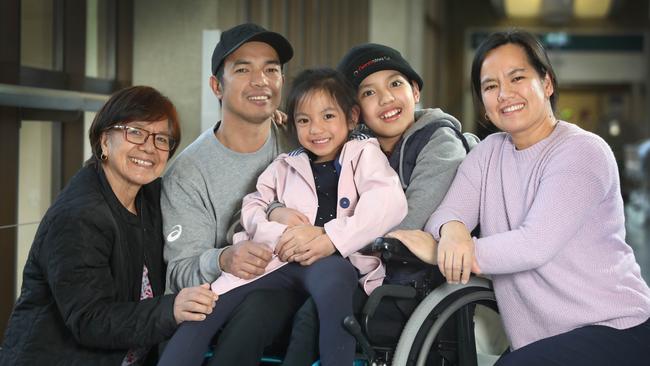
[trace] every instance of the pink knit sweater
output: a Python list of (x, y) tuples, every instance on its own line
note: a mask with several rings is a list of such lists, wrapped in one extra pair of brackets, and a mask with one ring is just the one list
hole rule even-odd
[(596, 324), (622, 329), (638, 325), (650, 317), (650, 290), (642, 278), (632, 250), (625, 242), (624, 212), (616, 163), (611, 149), (601, 138), (572, 124), (560, 120), (550, 136), (528, 148), (517, 151), (508, 133), (493, 134), (473, 149), (461, 165), (454, 181), (444, 200), (425, 227), (438, 240), (441, 225), (452, 220), (459, 220), (471, 229), (480, 224), (481, 238), (475, 239), (476, 257), (481, 271), (491, 276), (503, 321), (514, 350), (533, 342), (583, 326)]

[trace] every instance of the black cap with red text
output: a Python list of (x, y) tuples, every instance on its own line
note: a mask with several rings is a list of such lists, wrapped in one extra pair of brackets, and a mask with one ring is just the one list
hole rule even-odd
[(387, 70), (395, 70), (400, 72), (406, 76), (410, 81), (414, 81), (418, 84), (420, 91), (423, 87), (423, 80), (413, 69), (410, 65), (402, 56), (399, 51), (387, 46), (371, 43), (366, 43), (352, 48), (348, 52), (342, 59), (337, 66), (337, 70), (341, 72), (353, 85), (357, 89), (362, 81), (369, 75), (378, 71)]

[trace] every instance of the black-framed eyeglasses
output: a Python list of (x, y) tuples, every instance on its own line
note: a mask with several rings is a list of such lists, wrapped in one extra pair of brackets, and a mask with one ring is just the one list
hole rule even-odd
[(129, 142), (139, 145), (145, 144), (149, 137), (149, 136), (153, 136), (154, 147), (162, 151), (169, 151), (174, 148), (176, 142), (170, 135), (163, 133), (152, 133), (144, 129), (131, 126), (119, 125), (115, 125), (110, 127), (111, 128), (123, 130), (125, 139)]

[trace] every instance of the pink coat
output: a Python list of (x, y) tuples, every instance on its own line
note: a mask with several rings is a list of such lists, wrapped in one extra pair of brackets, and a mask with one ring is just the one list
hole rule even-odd
[[(338, 196), (337, 217), (324, 225), (325, 231), (341, 255), (349, 259), (362, 275), (360, 282), (367, 294), (382, 283), (385, 276), (385, 269), (380, 259), (374, 256), (363, 255), (356, 252), (378, 237), (385, 234), (401, 222), (407, 213), (407, 202), (396, 173), (390, 166), (376, 139), (368, 138), (361, 140), (351, 140), (344, 145), (339, 156), (341, 168), (338, 184)], [(313, 175), (307, 154), (298, 150), (288, 154), (281, 154), (258, 178), (256, 191), (246, 196), (243, 201), (241, 222), (246, 232), (235, 233), (234, 242), (250, 239), (274, 249), (287, 226), (266, 220), (266, 207), (276, 199), (286, 206), (302, 212), (314, 223), (318, 205), (317, 195)], [(254, 280), (245, 280), (224, 272), (212, 285), (212, 291), (221, 294)], [(267, 266), (265, 275), (287, 264), (276, 257)]]

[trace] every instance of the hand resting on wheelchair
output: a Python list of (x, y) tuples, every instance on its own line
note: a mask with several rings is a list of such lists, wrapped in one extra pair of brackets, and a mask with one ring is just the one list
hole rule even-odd
[(398, 230), (387, 234), (386, 237), (397, 240), (420, 260), (426, 263), (433, 264), (437, 264), (437, 243), (430, 233), (419, 230)]

